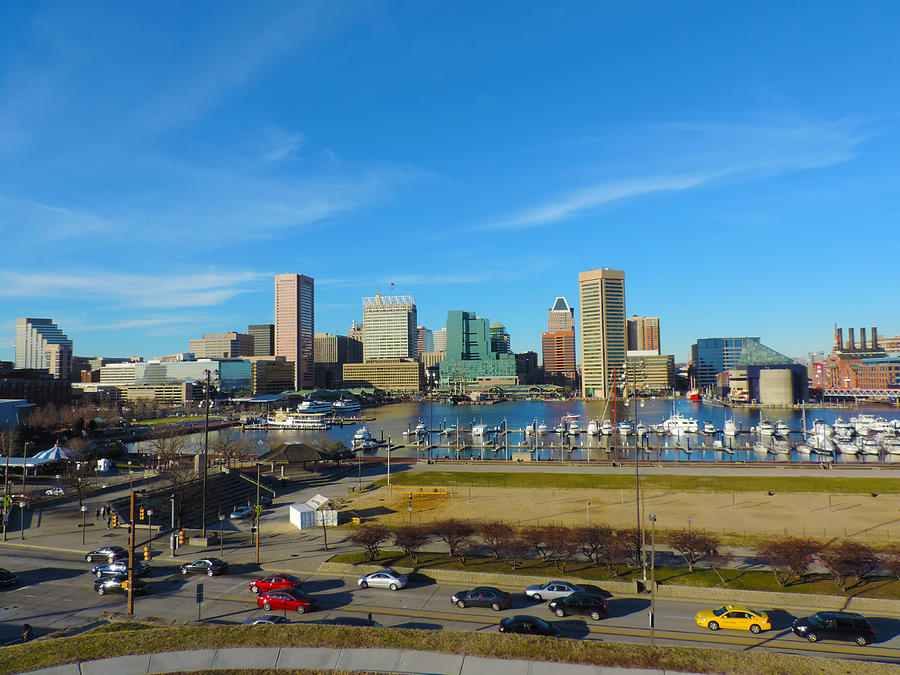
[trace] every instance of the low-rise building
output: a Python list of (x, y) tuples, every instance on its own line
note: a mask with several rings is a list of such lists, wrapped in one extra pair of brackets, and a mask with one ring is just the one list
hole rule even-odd
[(245, 356), (254, 356), (254, 338), (249, 334), (230, 331), (225, 333), (215, 334), (205, 334), (202, 339), (193, 339), (189, 341), (189, 352), (195, 354), (198, 359), (211, 358), (235, 358)]
[(414, 359), (384, 359), (362, 363), (348, 363), (343, 365), (343, 381), (345, 387), (373, 387), (389, 392), (408, 393), (422, 391), (425, 385), (424, 368), (422, 363)]
[(675, 380), (675, 370), (674, 355), (661, 355), (654, 349), (647, 350), (634, 350), (626, 352), (626, 371), (624, 380), (628, 387), (632, 387), (640, 393), (651, 394), (665, 393), (673, 388)]

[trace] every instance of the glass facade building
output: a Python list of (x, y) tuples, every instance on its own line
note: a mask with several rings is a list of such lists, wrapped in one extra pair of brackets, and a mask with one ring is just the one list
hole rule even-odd
[(717, 386), (717, 374), (733, 368), (738, 365), (738, 361), (746, 343), (751, 342), (759, 343), (760, 337), (724, 337), (720, 338), (700, 338), (692, 347), (692, 355), (697, 387), (702, 388)]

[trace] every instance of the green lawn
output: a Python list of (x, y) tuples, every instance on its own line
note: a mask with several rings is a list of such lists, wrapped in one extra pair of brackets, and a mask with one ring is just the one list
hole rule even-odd
[[(857, 478), (830, 477), (826, 475), (791, 477), (783, 476), (676, 476), (644, 475), (641, 482), (644, 487), (675, 492), (758, 492), (763, 491), (784, 492), (855, 493), (895, 493), (900, 491), (900, 481), (893, 477)], [(391, 483), (397, 485), (422, 485), (435, 486), (578, 489), (621, 489), (634, 487), (634, 474), (567, 474), (532, 472), (484, 472), (417, 471), (392, 474)], [(387, 484), (385, 478), (374, 483), (379, 486)]]
[[(597, 567), (585, 561), (570, 562), (563, 572), (552, 563), (537, 559), (527, 559), (519, 570), (514, 570), (504, 562), (488, 557), (472, 557), (463, 566), (458, 560), (441, 553), (421, 553), (418, 562), (403, 555), (402, 551), (386, 550), (373, 562), (380, 565), (415, 568), (426, 576), (429, 568), (489, 573), (516, 574), (554, 578), (563, 575), (600, 583), (606, 580), (629, 581), (641, 578), (643, 572), (638, 567), (616, 566), (617, 576), (611, 574), (606, 567)], [(797, 583), (784, 588), (778, 586), (772, 573), (768, 571), (737, 569), (723, 569), (719, 570), (726, 583), (724, 587), (714, 571), (709, 569), (697, 569), (692, 573), (685, 567), (656, 567), (656, 579), (658, 583), (703, 587), (721, 587), (739, 590), (748, 590), (829, 595), (844, 595), (837, 582), (824, 574), (810, 574), (803, 583)], [(869, 580), (857, 587), (850, 587), (846, 593), (863, 597), (900, 599), (900, 583), (895, 578), (878, 578)], [(333, 561), (354, 564), (369, 562), (363, 551), (334, 556)]]
[(269, 626), (200, 626), (97, 632), (53, 639), (42, 639), (23, 645), (0, 648), (0, 675), (5, 675), (58, 665), (123, 655), (223, 647), (324, 647), (347, 648), (398, 648), (508, 659), (519, 659), (588, 664), (598, 666), (665, 669), (671, 671), (726, 673), (738, 675), (864, 675), (900, 675), (900, 666), (873, 663), (714, 649), (699, 649), (672, 647), (651, 647), (637, 644), (503, 635), (493, 632), (467, 632), (395, 629), (380, 629), (294, 624)]

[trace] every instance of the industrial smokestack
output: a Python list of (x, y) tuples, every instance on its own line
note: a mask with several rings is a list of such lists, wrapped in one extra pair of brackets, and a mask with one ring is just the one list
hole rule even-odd
[(865, 327), (861, 327), (860, 330), (860, 337), (861, 349), (865, 349), (867, 348), (866, 339), (866, 331)]
[(878, 349), (877, 327), (871, 327), (871, 343), (873, 349)]
[(853, 350), (856, 348), (854, 328), (850, 327), (848, 330), (849, 336), (847, 346), (847, 350)]
[(836, 333), (835, 338), (836, 336), (835, 344), (838, 349), (842, 348), (844, 343), (843, 342), (843, 328), (835, 328)]

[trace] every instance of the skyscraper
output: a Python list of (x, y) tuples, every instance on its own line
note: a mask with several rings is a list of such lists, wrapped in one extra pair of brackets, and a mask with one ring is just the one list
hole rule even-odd
[(574, 310), (569, 306), (565, 297), (560, 296), (555, 299), (553, 306), (548, 310), (548, 330), (542, 334), (542, 361), (545, 374), (549, 376), (551, 380), (560, 375), (573, 382), (577, 376), (575, 347)]
[(417, 358), (417, 310), (414, 298), (410, 296), (383, 296), (379, 294), (374, 297), (363, 298), (363, 355), (365, 361), (380, 359)]
[(295, 364), (294, 385), (296, 389), (313, 388), (315, 384), (314, 375), (314, 279), (301, 274), (289, 273), (275, 275), (275, 355), (284, 357)]
[(587, 398), (609, 398), (615, 385), (614, 372), (621, 372), (626, 360), (625, 271), (605, 269), (596, 269), (579, 273), (579, 286), (581, 310), (579, 351), (583, 371), (582, 380), (582, 397)]
[(423, 353), (434, 351), (434, 340), (433, 331), (422, 326), (417, 326), (417, 358), (421, 358)]
[(68, 379), (71, 375), (73, 355), (73, 343), (51, 319), (33, 318), (17, 318), (15, 350), (15, 368), (22, 369), (46, 370), (56, 379)]
[(552, 307), (548, 312), (548, 332), (567, 330), (574, 330), (575, 326), (574, 315), (574, 309), (569, 306), (565, 297), (560, 296), (556, 298)]
[(447, 352), (447, 330), (445, 326), (443, 328), (435, 330), (433, 334), (434, 346), (433, 351), (438, 352)]
[(256, 325), (249, 325), (247, 332), (253, 337), (254, 343), (254, 356), (272, 356), (275, 354), (274, 350), (275, 336), (275, 328), (274, 324), (260, 324)]
[(628, 347), (628, 351), (647, 351), (652, 350), (659, 354), (661, 347), (660, 342), (659, 317), (644, 317), (632, 316), (627, 321)]
[(506, 354), (511, 353), (510, 337), (503, 324), (499, 322), (493, 322), (490, 327), (491, 350), (495, 353), (500, 354)]

